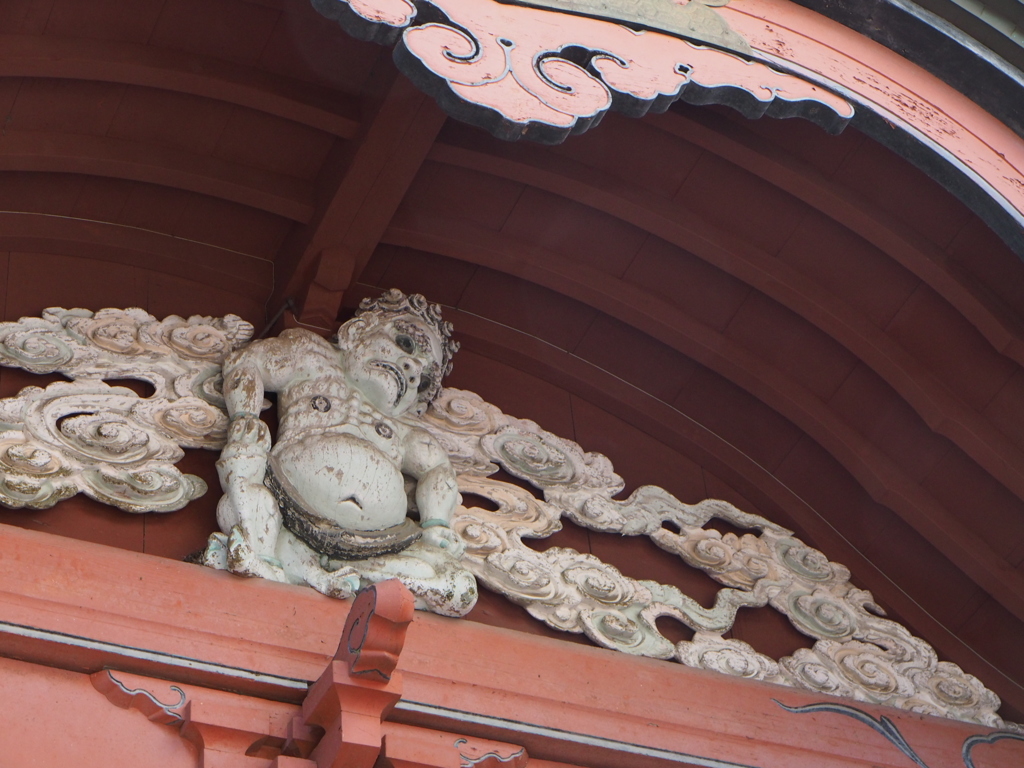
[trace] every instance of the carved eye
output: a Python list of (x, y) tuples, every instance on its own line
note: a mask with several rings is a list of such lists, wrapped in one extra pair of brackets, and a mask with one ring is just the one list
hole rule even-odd
[(411, 354), (415, 352), (416, 348), (416, 343), (409, 335), (401, 334), (395, 337), (395, 343), (401, 350), (407, 354)]
[(420, 382), (418, 386), (418, 392), (422, 393), (428, 390), (432, 385), (432, 381), (431, 377), (427, 375), (423, 375)]

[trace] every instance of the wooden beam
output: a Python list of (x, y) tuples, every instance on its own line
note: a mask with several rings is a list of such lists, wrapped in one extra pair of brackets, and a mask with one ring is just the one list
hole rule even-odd
[[(906, 350), (862, 314), (810, 278), (776, 258), (716, 228), (662, 196), (621, 181), (569, 159), (558, 158), (530, 146), (501, 146), (501, 155), (439, 142), (429, 154), (432, 160), (518, 182), (567, 198), (625, 221), (683, 249), (772, 298), (838, 342), (897, 391), (931, 429), (949, 439), (1016, 496), (1024, 499), (1024, 453), (985, 417), (974, 410)], [(969, 304), (980, 318), (984, 306), (974, 303), (968, 289), (951, 279), (943, 286), (947, 300), (951, 295), (961, 300), (958, 310)], [(1024, 341), (1019, 336), (1005, 336), (1001, 352), (1017, 351), (1016, 361), (1024, 360)], [(993, 314), (986, 314), (987, 327), (996, 327), (999, 319)], [(918, 262), (944, 269), (919, 252)], [(909, 244), (902, 251), (909, 254)]]
[(325, 88), (219, 59), (132, 43), (24, 35), (0, 35), (0, 77), (34, 77), (100, 81), (145, 86), (210, 98), (274, 115), (345, 138), (355, 137), (359, 127), (357, 102), (353, 97)]
[(272, 286), (273, 264), (267, 260), (208, 244), (129, 226), (54, 215), (26, 212), (0, 212), (0, 250), (56, 253), (126, 266), (142, 266), (146, 269), (195, 281), (220, 289), (260, 297), (266, 296)]
[(387, 83), (374, 114), (366, 121), (361, 136), (340, 164), (343, 169), (337, 184), (321, 195), (316, 214), (307, 226), (295, 229), (282, 248), (277, 261), (277, 287), (271, 301), (274, 307), (291, 297), (298, 305), (297, 319), (302, 323), (323, 328), (334, 328), (344, 290), (360, 275), (430, 150), (446, 116), (430, 97), (422, 93), (403, 77), (392, 71), (385, 77)]
[(312, 185), (299, 179), (248, 166), (152, 143), (72, 133), (10, 131), (0, 137), (0, 171), (19, 171), (84, 174), (124, 179), (165, 186), (231, 201), (299, 222), (309, 222), (314, 212)]
[(640, 330), (736, 384), (793, 423), (838, 460), (874, 500), (892, 510), (1017, 618), (1024, 620), (1024, 577), (988, 544), (873, 445), (831, 411), (821, 400), (781, 371), (659, 297), (625, 281), (545, 249), (520, 242), (468, 222), (446, 219), (420, 217), (412, 227), (407, 221), (388, 229), (383, 242), (430, 252), (511, 274), (580, 301)]

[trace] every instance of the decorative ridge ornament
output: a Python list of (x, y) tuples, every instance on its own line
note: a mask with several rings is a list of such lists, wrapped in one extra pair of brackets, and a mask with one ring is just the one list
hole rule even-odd
[(750, 118), (803, 116), (838, 134), (854, 115), (848, 101), (795, 75), (785, 74), (759, 55), (710, 7), (719, 0), (692, 0), (682, 5), (669, 0), (641, 0), (621, 12), (614, 0), (386, 0), (310, 0), (319, 13), (336, 21), (353, 37), (394, 46), (394, 58), (398, 68), (454, 118), (485, 128), (506, 141), (526, 138), (554, 145), (597, 124), (610, 108), (638, 118), (649, 111), (662, 112), (680, 98), (695, 104), (725, 104)]
[[(470, 392), (443, 388), (426, 408), (415, 380), (428, 368), (439, 374), (448, 327), (434, 310), (423, 316), (424, 299), (391, 292), (340, 328), (337, 346), (303, 330), (246, 344), (252, 327), (237, 317), (157, 320), (141, 310), (46, 310), (43, 317), (0, 324), (0, 363), (40, 372), (62, 371), (76, 380), (31, 388), (0, 402), (0, 504), (42, 508), (80, 490), (129, 512), (170, 511), (206, 489), (173, 467), (183, 447), (223, 448), (218, 468), (225, 493), (217, 513), (222, 531), (212, 535), (203, 561), (237, 573), (308, 585), (330, 596), (349, 597), (361, 586), (396, 577), (412, 591), (418, 607), (452, 616), (465, 615), (475, 600), (476, 581), (510, 599), (553, 628), (585, 635), (602, 647), (739, 676), (1024, 733), (1024, 728), (1000, 720), (998, 696), (883, 613), (869, 593), (850, 584), (850, 571), (770, 521), (714, 499), (686, 505), (660, 487), (642, 486), (625, 500), (616, 499), (624, 484), (607, 458), (506, 413)], [(523, 544), (558, 532), (563, 517), (592, 530), (631, 536), (643, 535), (723, 585), (709, 609), (671, 585), (630, 578), (592, 555), (557, 546), (540, 551)], [(283, 526), (279, 501), (263, 483), (269, 468), (284, 475), (311, 518), (371, 539), (398, 524), (411, 526), (419, 536), (391, 554), (372, 553), (364, 560), (340, 557), (308, 533), (298, 536)], [(725, 638), (739, 609), (771, 606), (816, 643), (776, 661), (735, 638)], [(273, 443), (259, 415), (265, 390), (279, 392), (280, 428)], [(692, 640), (673, 643), (657, 629), (660, 617), (670, 617), (695, 631)], [(103, 377), (149, 381), (157, 390), (149, 398), (103, 383)], [(494, 477), (499, 467), (534, 486), (541, 495)], [(493, 501), (495, 510), (464, 506), (458, 491)], [(723, 534), (707, 525), (715, 517), (748, 532)]]

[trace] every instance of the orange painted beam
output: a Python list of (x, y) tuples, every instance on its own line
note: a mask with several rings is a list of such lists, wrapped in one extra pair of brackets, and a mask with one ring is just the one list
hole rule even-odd
[[(685, 764), (717, 767), (818, 768), (823, 765), (905, 767), (907, 757), (872, 728), (836, 712), (795, 713), (782, 708), (844, 702), (814, 693), (739, 679), (667, 663), (418, 612), (408, 630), (398, 669), (403, 677), (403, 696), (390, 719), (401, 724), (524, 746), (531, 757), (565, 763), (642, 768)], [(143, 654), (150, 654), (147, 675), (168, 682), (236, 692), (248, 709), (262, 699), (302, 700), (307, 686), (327, 666), (337, 645), (347, 604), (320, 596), (305, 588), (243, 579), (225, 573), (87, 543), (4, 527), (0, 529), (0, 653), (93, 671), (106, 667), (136, 673)], [(989, 729), (858, 702), (855, 710), (870, 718), (888, 717), (926, 764), (954, 765), (965, 739)], [(62, 639), (64, 652), (46, 659), (47, 643)], [(208, 710), (202, 722), (217, 723), (216, 712)], [(287, 727), (287, 714), (282, 711), (275, 728)], [(247, 724), (261, 721), (235, 708)]]

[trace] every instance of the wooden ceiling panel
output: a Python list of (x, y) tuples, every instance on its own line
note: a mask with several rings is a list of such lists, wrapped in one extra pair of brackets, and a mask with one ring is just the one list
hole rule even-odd
[(992, 399), (983, 412), (996, 427), (1019, 447), (1024, 448), (1024, 371), (1016, 371), (1004, 386)]
[(247, 65), (256, 65), (280, 18), (279, 10), (239, 0), (166, 0), (153, 32), (148, 41), (150, 45), (182, 50)]
[(125, 86), (115, 83), (89, 82), (63, 79), (25, 78), (22, 82), (10, 111), (6, 115), (6, 127), (8, 131), (48, 131), (90, 134), (100, 136), (106, 135), (112, 125), (125, 91)]
[[(897, 518), (878, 522), (878, 533), (861, 546), (863, 553), (885, 573), (893, 582), (914, 595), (919, 604), (950, 631), (957, 632), (970, 617), (985, 597), (984, 590), (968, 579), (910, 526)], [(1016, 629), (1021, 627), (1019, 620), (1013, 619), (1006, 627)], [(882, 605), (888, 612), (893, 610), (887, 599), (882, 597)], [(841, 529), (845, 532), (851, 527), (851, 522), (843, 521)]]
[(681, 499), (705, 498), (706, 491), (702, 467), (696, 462), (662, 443), (643, 431), (581, 398), (573, 396), (572, 400), (574, 423), (576, 427), (575, 439), (589, 451), (594, 451), (610, 457), (616, 472), (624, 479), (623, 499), (641, 485), (652, 484), (665, 488)]
[(0, 211), (29, 212), (67, 216), (71, 215), (81, 193), (86, 177), (78, 174), (62, 173), (38, 173), (5, 171), (0, 174)]
[(136, 188), (137, 183), (120, 179), (107, 177), (87, 176), (81, 186), (80, 194), (71, 212), (72, 217), (97, 221), (118, 222), (129, 198)]
[(545, 191), (527, 187), (523, 192), (502, 229), (502, 233), (523, 242), (548, 249), (568, 259), (615, 276), (622, 276), (649, 235), (643, 229), (581, 204)]
[(190, 94), (130, 85), (126, 90), (107, 135), (134, 141), (174, 147), (199, 155), (212, 155), (232, 113), (233, 106), (223, 101)]
[(0, 6), (0, 28), (13, 33), (26, 34), (43, 34), (54, 0), (5, 0)]
[[(1015, 625), (1007, 614), (1005, 608), (989, 597), (981, 603), (976, 611), (959, 628), (958, 633), (966, 643), (976, 648), (985, 648), (984, 656), (1006, 676), (1018, 681), (1024, 678), (1024, 655), (1020, 654), (1022, 631), (1019, 625)], [(1024, 718), (1024, 709), (1015, 706), (1011, 712), (1018, 722)]]
[(336, 24), (327, 21), (315, 11), (308, 0), (285, 0), (281, 4), (285, 9), (260, 55), (259, 62), (260, 67), (277, 74), (330, 88), (339, 94), (357, 94), (362, 91), (379, 60), (390, 58), (390, 52), (382, 46), (357, 40), (342, 33)]
[(846, 379), (829, 402), (829, 406), (850, 425), (897, 463), (912, 478), (919, 481), (928, 475), (951, 448), (950, 442), (930, 429), (913, 409), (881, 377), (860, 363)]
[(793, 267), (859, 312), (877, 327), (885, 328), (920, 283), (920, 279), (885, 253), (840, 223), (817, 211), (811, 211), (803, 219), (778, 254), (780, 260)]
[(458, 305), (460, 309), (521, 330), (526, 333), (564, 350), (574, 350), (595, 318), (597, 311), (581, 302), (530, 282), (488, 268), (480, 268), (473, 275)]
[(50, 35), (133, 42), (142, 44), (148, 41), (165, 6), (165, 0), (134, 0), (127, 4), (118, 0), (89, 0), (85, 3), (78, 0), (53, 0), (43, 33)]
[[(509, 414), (526, 414), (545, 429), (560, 435), (575, 435), (569, 393), (544, 379), (523, 371), (516, 367), (479, 354), (470, 349), (460, 351), (451, 375), (446, 381), (447, 385), (476, 392), (488, 392), (487, 399)], [(457, 331), (456, 338), (461, 338)]]
[(730, 136), (738, 132), (756, 137), (780, 152), (798, 159), (827, 178), (832, 176), (854, 149), (868, 139), (858, 131), (849, 128), (838, 135), (829, 135), (810, 121), (799, 119), (769, 119), (749, 120), (736, 111), (722, 106), (703, 107), (676, 102), (668, 114), (657, 117), (652, 116), (652, 122), (677, 136), (680, 132), (675, 118), (680, 117), (692, 124), (704, 125)]
[(626, 324), (600, 312), (572, 353), (600, 368), (634, 385), (664, 402), (672, 402), (679, 394), (686, 380), (698, 368), (694, 362), (670, 347)]
[(238, 164), (249, 166), (285, 176), (312, 182), (316, 179), (335, 141), (335, 136), (267, 113), (236, 107), (231, 111), (212, 153), (216, 157)]
[(672, 303), (697, 320), (723, 332), (752, 290), (750, 286), (681, 248), (656, 237), (651, 237), (645, 243), (623, 277), (626, 282), (643, 289)]
[(951, 260), (966, 273), (965, 278), (976, 284), (982, 290), (998, 298), (1003, 312), (1008, 316), (1020, 335), (1024, 335), (1024, 308), (1020, 299), (1024, 294), (1024, 272), (1021, 268), (1021, 259), (1008, 248), (985, 223), (975, 218), (968, 222), (948, 248), (948, 253)]
[(979, 411), (983, 410), (995, 395), (1019, 369), (1018, 365), (1000, 354), (985, 341), (974, 327), (927, 286), (921, 285), (891, 322), (887, 332), (970, 406)]
[[(52, 253), (26, 252), (11, 252), (9, 261), (6, 306), (7, 317), (14, 319), (24, 316), (38, 316), (42, 309), (51, 306), (76, 307), (117, 307), (144, 306), (146, 302), (145, 279), (141, 268), (127, 265), (112, 265), (105, 269), (97, 269), (95, 262), (89, 259)], [(58, 281), (50, 279), (55, 275), (60, 275), (62, 279)]]
[(552, 153), (594, 166), (626, 184), (638, 186), (665, 197), (672, 197), (678, 192), (702, 153), (701, 149), (666, 133), (644, 122), (638, 124), (635, 120), (613, 113), (602, 119), (601, 130), (591, 131), (553, 148)]
[(192, 194), (176, 189), (132, 181), (130, 194), (116, 221), (127, 226), (159, 232), (172, 232), (192, 199)]
[(807, 206), (797, 199), (782, 192), (769, 183), (720, 157), (705, 152), (697, 162), (674, 200), (681, 206), (770, 254), (776, 254), (790, 236), (807, 211)]
[[(1011, 563), (1016, 563), (1024, 549), (1024, 502), (996, 481), (960, 450), (952, 448), (938, 463), (932, 472), (920, 484), (937, 499), (943, 500), (945, 506), (953, 515), (975, 531), (1001, 557)], [(984, 526), (974, 525), (983, 516), (986, 522)]]
[(775, 470), (791, 451), (803, 434), (799, 428), (734, 383), (702, 366), (688, 378), (672, 405), (721, 437), (770, 471)]
[(933, 183), (921, 172), (904, 160), (875, 142), (863, 141), (851, 152), (832, 178), (848, 187), (904, 222), (921, 235), (942, 248), (948, 246), (974, 214), (942, 187)]
[(526, 186), (514, 181), (473, 170), (427, 160), (408, 191), (395, 218), (402, 219), (407, 216), (430, 217), (437, 216), (472, 221), (481, 226), (499, 232), (505, 224)]
[(857, 357), (828, 335), (760, 292), (751, 292), (732, 318), (724, 332), (726, 337), (737, 342), (799, 383), (820, 399), (827, 402), (857, 365)]
[(174, 236), (213, 245), (270, 261), (275, 256), (291, 227), (291, 223), (284, 218), (268, 215), (258, 210), (226, 200), (194, 195), (190, 200), (172, 233)]
[(380, 245), (377, 250), (390, 254), (387, 266), (375, 284), (398, 288), (407, 292), (419, 292), (437, 302), (450, 306), (458, 306), (470, 282), (478, 269), (475, 265), (438, 255), (385, 245)]

